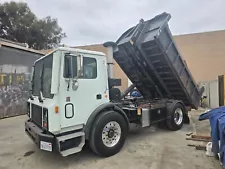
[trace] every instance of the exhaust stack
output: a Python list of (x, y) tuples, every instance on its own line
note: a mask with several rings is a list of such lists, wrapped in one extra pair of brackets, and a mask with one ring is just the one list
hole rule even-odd
[(102, 45), (107, 48), (107, 57), (108, 71), (108, 76), (109, 78), (113, 78), (113, 48), (117, 46), (118, 45), (114, 42), (110, 41), (106, 42)]

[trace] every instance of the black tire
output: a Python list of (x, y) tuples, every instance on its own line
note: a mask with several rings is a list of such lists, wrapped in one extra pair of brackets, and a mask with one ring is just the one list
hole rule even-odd
[[(166, 122), (167, 128), (173, 131), (176, 131), (181, 129), (183, 125), (184, 122), (185, 110), (184, 106), (180, 103), (176, 103), (173, 107), (168, 110), (168, 111), (170, 118), (168, 118)], [(182, 112), (182, 119), (181, 123), (176, 123), (174, 119), (176, 114), (176, 110), (179, 110), (179, 108)]]
[[(108, 157), (114, 155), (120, 151), (124, 144), (128, 133), (128, 126), (127, 122), (122, 115), (114, 111), (105, 111), (107, 112), (103, 112), (99, 115), (97, 117), (94, 122), (92, 126), (91, 135), (90, 134), (89, 144), (93, 152), (103, 157)], [(102, 136), (102, 132), (107, 123), (111, 122), (112, 121), (116, 121), (119, 125), (121, 129), (121, 135), (119, 140), (116, 145), (115, 145), (112, 147), (108, 147), (103, 143)]]

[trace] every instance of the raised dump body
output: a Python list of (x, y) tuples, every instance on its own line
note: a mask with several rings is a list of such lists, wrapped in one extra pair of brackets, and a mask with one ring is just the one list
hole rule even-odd
[(183, 101), (185, 105), (197, 109), (199, 105), (200, 99), (204, 89), (199, 89), (194, 80), (185, 62), (180, 55), (174, 42), (168, 26), (168, 22), (171, 17), (169, 13), (163, 13), (148, 21), (141, 20), (140, 23), (126, 31), (117, 41), (117, 47), (114, 48), (113, 57), (131, 81), (141, 93), (145, 99), (169, 98)]

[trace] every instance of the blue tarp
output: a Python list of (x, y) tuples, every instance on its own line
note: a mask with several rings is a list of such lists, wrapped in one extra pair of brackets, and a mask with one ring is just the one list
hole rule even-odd
[[(221, 107), (216, 108), (204, 113), (199, 116), (199, 121), (209, 119), (211, 128), (212, 146), (212, 152), (216, 154), (219, 153), (220, 153), (220, 157), (222, 164), (223, 162), (223, 167), (225, 167), (225, 106), (221, 106)], [(219, 142), (220, 140), (220, 144), (219, 146)]]
[(221, 162), (223, 163), (223, 167), (225, 167), (225, 131), (224, 133), (225, 125), (225, 117), (218, 119), (219, 123), (218, 122), (219, 126), (219, 130), (220, 146), (220, 150), (219, 148)]
[(131, 94), (132, 97), (141, 97), (141, 96), (140, 92), (136, 91), (133, 91)]

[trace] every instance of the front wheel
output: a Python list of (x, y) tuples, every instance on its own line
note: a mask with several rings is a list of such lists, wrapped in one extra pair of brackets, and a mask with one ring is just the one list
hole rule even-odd
[(93, 151), (97, 154), (101, 156), (108, 157), (113, 155), (119, 152), (123, 146), (125, 142), (128, 132), (128, 125), (126, 121), (121, 114), (118, 113), (114, 111), (108, 111), (100, 114), (95, 121), (92, 128), (90, 140), (90, 146)]
[(181, 129), (183, 125), (184, 121), (185, 111), (185, 109), (183, 105), (179, 103), (176, 103), (172, 109), (170, 109), (169, 113), (168, 111), (170, 118), (167, 119), (167, 127), (171, 130), (175, 131)]

